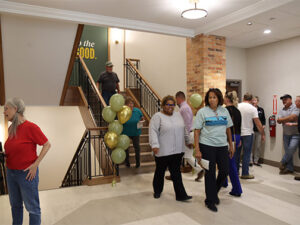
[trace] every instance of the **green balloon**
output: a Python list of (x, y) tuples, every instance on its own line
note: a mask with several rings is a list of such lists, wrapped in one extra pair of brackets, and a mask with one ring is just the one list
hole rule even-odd
[(125, 102), (125, 100), (123, 96), (119, 94), (114, 94), (110, 99), (109, 103), (113, 111), (117, 112), (121, 110)]
[(120, 148), (117, 148), (113, 150), (111, 155), (112, 159), (112, 160), (115, 164), (119, 164), (123, 162), (125, 160), (126, 156), (126, 154), (124, 150)]
[(127, 150), (130, 144), (130, 140), (128, 136), (123, 134), (124, 135), (120, 135), (118, 138), (118, 141), (117, 148), (121, 148), (126, 150), (126, 148)]
[(201, 106), (202, 102), (202, 98), (200, 94), (196, 93), (194, 94), (190, 97), (190, 101), (191, 105), (195, 108), (199, 108)]
[(117, 133), (117, 135), (120, 135), (121, 134), (123, 130), (123, 125), (117, 120), (115, 120), (109, 124), (108, 129), (110, 131)]
[(106, 106), (102, 111), (102, 116), (105, 121), (109, 123), (113, 121), (114, 121), (114, 120), (116, 117), (116, 112), (112, 110), (111, 106)]

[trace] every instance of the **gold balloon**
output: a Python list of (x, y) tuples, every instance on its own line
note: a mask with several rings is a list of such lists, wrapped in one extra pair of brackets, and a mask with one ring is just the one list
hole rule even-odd
[(104, 141), (107, 146), (112, 149), (116, 147), (118, 142), (118, 135), (114, 132), (110, 131), (106, 133), (104, 137)]
[(122, 124), (126, 123), (131, 117), (132, 113), (132, 111), (129, 106), (124, 105), (122, 108), (117, 114), (119, 122)]

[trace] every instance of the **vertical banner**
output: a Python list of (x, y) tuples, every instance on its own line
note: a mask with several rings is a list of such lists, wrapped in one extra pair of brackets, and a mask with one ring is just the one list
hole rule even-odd
[[(77, 55), (81, 55), (87, 66), (95, 82), (97, 81), (99, 77), (101, 72), (105, 71), (105, 64), (108, 59), (108, 28), (92, 26), (84, 25), (84, 27), (80, 42), (77, 51)], [(77, 86), (78, 80), (78, 68), (74, 67), (72, 73), (71, 79), (69, 84)]]
[(277, 95), (273, 95), (273, 115), (277, 115)]

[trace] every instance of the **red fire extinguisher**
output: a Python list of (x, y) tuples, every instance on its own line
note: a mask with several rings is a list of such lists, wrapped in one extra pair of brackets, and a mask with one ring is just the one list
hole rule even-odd
[(276, 117), (277, 116), (273, 115), (269, 117), (269, 123), (270, 137), (276, 137)]

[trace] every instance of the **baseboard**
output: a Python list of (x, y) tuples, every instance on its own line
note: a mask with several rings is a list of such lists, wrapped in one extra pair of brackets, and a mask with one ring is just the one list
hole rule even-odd
[[(259, 162), (261, 162), (268, 165), (272, 166), (277, 167), (279, 168), (280, 162), (270, 160), (266, 159), (260, 158)], [(294, 171), (296, 172), (300, 172), (300, 167), (298, 166), (294, 166)]]

